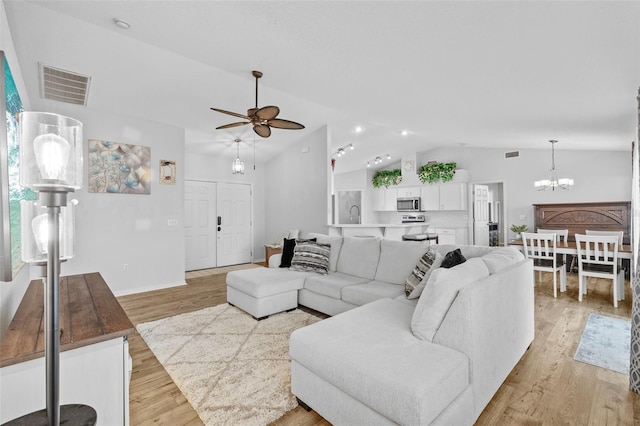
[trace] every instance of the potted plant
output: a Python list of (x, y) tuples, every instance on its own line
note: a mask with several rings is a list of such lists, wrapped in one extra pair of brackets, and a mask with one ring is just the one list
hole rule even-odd
[(380, 170), (375, 173), (372, 179), (372, 183), (375, 188), (388, 187), (394, 185), (398, 185), (402, 180), (402, 175), (400, 169), (395, 169), (391, 170)]
[(418, 176), (422, 183), (434, 183), (440, 181), (444, 183), (452, 180), (455, 174), (455, 170), (457, 165), (455, 162), (444, 163), (434, 162), (429, 162), (428, 164), (421, 166), (418, 170)]
[(511, 224), (510, 230), (515, 233), (517, 238), (521, 238), (521, 233), (526, 232), (528, 229), (527, 225), (517, 225), (513, 224), (512, 226)]

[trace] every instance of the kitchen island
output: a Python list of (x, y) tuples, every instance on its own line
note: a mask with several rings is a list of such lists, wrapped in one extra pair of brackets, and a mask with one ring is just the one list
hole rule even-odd
[(428, 223), (424, 222), (414, 222), (412, 223), (390, 224), (343, 224), (329, 225), (329, 235), (354, 236), (372, 236), (389, 239), (398, 240), (402, 240), (403, 235), (418, 234), (427, 234)]

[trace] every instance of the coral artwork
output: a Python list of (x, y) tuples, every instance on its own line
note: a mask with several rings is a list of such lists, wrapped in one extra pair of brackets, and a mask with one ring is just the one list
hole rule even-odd
[(99, 193), (150, 194), (151, 179), (150, 160), (150, 147), (95, 140), (89, 140), (88, 153), (88, 192)]

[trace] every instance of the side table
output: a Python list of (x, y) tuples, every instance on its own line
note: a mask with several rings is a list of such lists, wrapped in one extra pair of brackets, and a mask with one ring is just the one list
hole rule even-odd
[(282, 245), (278, 244), (265, 244), (265, 261), (268, 267), (269, 258), (273, 255), (282, 253)]

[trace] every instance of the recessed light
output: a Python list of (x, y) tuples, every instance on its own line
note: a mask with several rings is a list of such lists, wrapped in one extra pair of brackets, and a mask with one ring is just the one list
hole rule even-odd
[(402, 136), (406, 136), (410, 133), (406, 130), (402, 130), (401, 133)]
[(115, 25), (122, 29), (124, 29), (126, 30), (130, 28), (131, 27), (130, 24), (125, 21), (118, 18), (113, 18), (113, 21)]
[(363, 130), (364, 129), (360, 126), (356, 126), (355, 128), (355, 132), (358, 133), (362, 132)]

